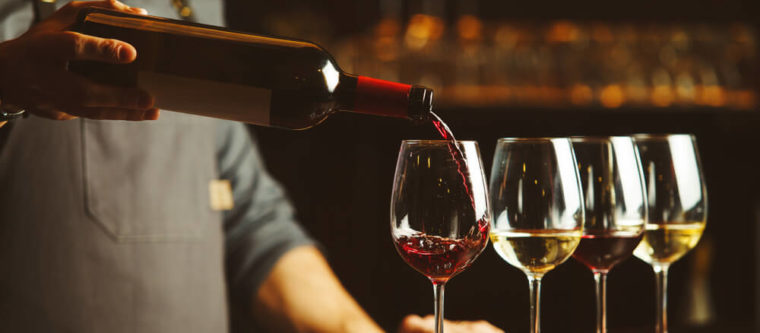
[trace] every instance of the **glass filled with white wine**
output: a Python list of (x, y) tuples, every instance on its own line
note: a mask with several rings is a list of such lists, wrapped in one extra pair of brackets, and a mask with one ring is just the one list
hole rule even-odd
[(584, 215), (583, 199), (578, 171), (571, 141), (567, 138), (504, 138), (498, 140), (490, 178), (490, 196), (494, 213), (491, 226), (490, 237), (497, 253), (511, 265), (523, 271), (528, 277), (530, 289), (531, 321), (530, 332), (540, 332), (540, 289), (542, 277), (571, 256), (581, 240)]
[(688, 134), (664, 134), (660, 135), (642, 134), (634, 136), (640, 155), (644, 173), (648, 202), (649, 221), (646, 226), (643, 239), (634, 252), (635, 256), (652, 265), (656, 276), (657, 298), (657, 309), (656, 332), (661, 333), (667, 332), (667, 274), (669, 266), (697, 245), (706, 225), (707, 209), (707, 199), (695, 137)]

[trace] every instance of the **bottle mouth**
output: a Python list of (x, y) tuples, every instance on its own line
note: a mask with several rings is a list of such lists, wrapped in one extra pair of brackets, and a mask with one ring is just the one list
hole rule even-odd
[(408, 114), (409, 118), (415, 121), (422, 121), (429, 120), (431, 117), (433, 96), (433, 89), (418, 85), (413, 85), (410, 90), (409, 103), (409, 112)]

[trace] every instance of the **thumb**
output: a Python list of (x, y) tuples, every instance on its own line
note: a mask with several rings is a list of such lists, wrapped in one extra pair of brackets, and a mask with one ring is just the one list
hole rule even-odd
[(431, 316), (426, 317), (428, 318), (423, 318), (417, 315), (411, 314), (405, 317), (401, 322), (398, 329), (398, 333), (429, 333), (434, 331), (433, 321)]

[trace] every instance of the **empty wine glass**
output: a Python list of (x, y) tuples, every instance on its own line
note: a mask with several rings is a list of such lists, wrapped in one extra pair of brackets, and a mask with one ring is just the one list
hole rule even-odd
[(658, 308), (656, 325), (658, 333), (667, 333), (667, 274), (669, 266), (697, 245), (705, 227), (707, 214), (707, 199), (695, 137), (687, 134), (669, 134), (657, 135), (643, 134), (634, 136), (640, 154), (644, 175), (648, 200), (649, 219), (647, 223), (642, 241), (634, 251), (634, 255), (652, 265), (656, 278)]
[(584, 214), (582, 192), (575, 158), (571, 142), (568, 138), (506, 138), (498, 140), (490, 180), (490, 195), (494, 213), (490, 236), (496, 251), (505, 261), (523, 271), (528, 277), (531, 293), (531, 332), (536, 333), (540, 331), (540, 289), (542, 277), (571, 256), (581, 240)]
[(592, 270), (596, 284), (596, 307), (597, 333), (606, 333), (606, 283), (607, 273), (618, 263), (630, 257), (634, 250), (641, 240), (647, 217), (647, 205), (642, 170), (638, 152), (631, 137), (621, 136), (617, 137), (574, 137), (572, 140), (579, 171), (585, 204), (585, 219), (582, 240), (572, 256)]
[(391, 203), (391, 233), (397, 251), (406, 263), (427, 277), (434, 285), (434, 299), (435, 332), (442, 333), (444, 286), (447, 281), (471, 265), (487, 244), (490, 218), (490, 210), (484, 174), (477, 143), (473, 141), (415, 141), (402, 141), (396, 168)]

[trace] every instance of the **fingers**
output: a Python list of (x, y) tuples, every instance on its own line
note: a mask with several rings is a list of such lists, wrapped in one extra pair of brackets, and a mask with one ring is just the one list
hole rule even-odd
[(105, 108), (82, 108), (68, 111), (78, 115), (75, 115), (57, 110), (35, 109), (29, 110), (35, 115), (46, 118), (56, 120), (69, 120), (76, 119), (80, 117), (101, 120), (122, 120), (133, 121), (154, 120), (158, 119), (158, 109), (140, 110), (125, 109)]
[(155, 108), (145, 110), (141, 110), (118, 108), (96, 107), (91, 108), (85, 107), (75, 107), (64, 110), (51, 108), (39, 107), (33, 107), (28, 110), (33, 114), (45, 118), (56, 120), (70, 120), (82, 117), (83, 118), (102, 120), (122, 120), (133, 121), (154, 120), (158, 119), (159, 111)]
[(98, 61), (115, 64), (129, 63), (135, 60), (137, 56), (137, 52), (135, 48), (129, 44), (115, 39), (110, 39), (90, 36), (75, 32), (67, 31), (62, 32), (48, 33), (39, 36), (35, 44), (38, 57), (56, 61), (54, 62), (64, 63), (70, 60), (85, 60)]
[(105, 1), (77, 1), (71, 2), (44, 21), (37, 24), (5, 50), (4, 57), (10, 59), (4, 67), (4, 76), (10, 84), (3, 82), (2, 87), (5, 97), (25, 106), (30, 112), (43, 117), (62, 120), (84, 117), (99, 119), (143, 120), (159, 118), (159, 111), (153, 107), (153, 98), (145, 92), (135, 88), (112, 87), (98, 84), (65, 70), (69, 60), (80, 60), (97, 61), (115, 64), (129, 63), (136, 59), (137, 51), (130, 44), (114, 39), (102, 38), (66, 31), (75, 21), (80, 10), (87, 7), (97, 7), (139, 14), (146, 14), (146, 10), (130, 7), (115, 0)]
[(425, 321), (420, 317), (416, 315), (407, 315), (402, 321), (398, 329), (398, 333), (425, 333), (433, 331), (433, 327), (426, 328)]
[(100, 7), (109, 9), (113, 9), (121, 11), (135, 12), (144, 14), (148, 12), (144, 10), (146, 9), (131, 7), (125, 4), (115, 0), (105, 0), (107, 1), (86, 2), (82, 2), (82, 6)]
[(125, 88), (98, 84), (71, 73), (62, 71), (58, 73), (51, 73), (44, 85), (30, 90), (23, 94), (19, 94), (25, 105), (30, 105), (29, 109), (36, 114), (50, 119), (66, 120), (68, 116), (96, 119), (127, 120), (154, 120), (159, 118), (158, 110), (153, 107), (154, 98), (144, 91), (136, 88)]
[(66, 30), (75, 23), (80, 10), (89, 7), (95, 7), (108, 9), (140, 15), (146, 15), (147, 11), (141, 8), (131, 7), (117, 1), (72, 1), (67, 4), (57, 11), (47, 19), (42, 22), (31, 30), (61, 31)]
[(27, 111), (37, 116), (54, 120), (71, 120), (79, 117), (74, 116), (58, 110), (43, 108), (31, 108), (27, 110)]
[(157, 108), (154, 108), (147, 110), (143, 116), (143, 120), (158, 120), (160, 116), (160, 110)]
[(157, 119), (157, 109), (140, 110), (112, 108), (99, 108), (81, 108), (67, 111), (77, 116), (91, 119), (106, 120), (125, 120), (132, 121), (153, 120)]
[(107, 0), (103, 1), (74, 1), (70, 2), (58, 11), (66, 14), (75, 16), (78, 11), (84, 8), (90, 7), (94, 7), (110, 9), (138, 14), (147, 14), (147, 12), (144, 8), (131, 7), (125, 4), (115, 0)]
[[(477, 321), (452, 321), (444, 320), (444, 327), (446, 332), (461, 333), (504, 333), (504, 331), (483, 320)], [(425, 318), (415, 315), (408, 315), (403, 320), (399, 328), (399, 333), (430, 333), (434, 332), (435, 319), (431, 314), (424, 317)]]
[(144, 110), (153, 107), (154, 103), (153, 97), (145, 91), (135, 88), (124, 88), (97, 84), (86, 80), (79, 80), (81, 85), (73, 95), (81, 98), (77, 101), (70, 101), (77, 105), (81, 105), (87, 107), (109, 107), (135, 109)]
[(460, 326), (456, 330), (455, 328), (454, 332), (486, 333), (504, 333), (504, 331), (483, 320), (478, 321), (470, 322), (459, 322), (445, 323), (445, 327), (450, 327), (456, 325)]
[[(122, 87), (100, 84), (65, 70), (41, 66), (21, 67), (14, 75), (6, 71), (6, 77), (12, 77), (17, 84), (5, 85), (4, 90), (4, 98), (7, 102), (22, 106), (44, 117), (55, 119), (66, 119), (60, 113), (66, 113), (71, 115), (101, 119), (122, 119), (131, 120), (154, 119), (158, 117), (157, 111), (145, 112), (154, 108), (154, 98), (147, 92), (135, 87)], [(126, 114), (124, 110), (131, 110), (139, 113)]]
[(71, 60), (90, 60), (106, 62), (117, 64), (133, 62), (137, 56), (137, 51), (131, 44), (114, 39), (108, 39), (84, 35), (72, 32), (66, 33), (73, 36), (71, 46), (74, 52)]
[(145, 110), (153, 107), (154, 103), (154, 98), (146, 92), (137, 88), (128, 88), (99, 84), (69, 72), (61, 72), (56, 74), (52, 74), (46, 84), (47, 91), (56, 92), (52, 99), (57, 107), (63, 108), (84, 107), (101, 107)]

